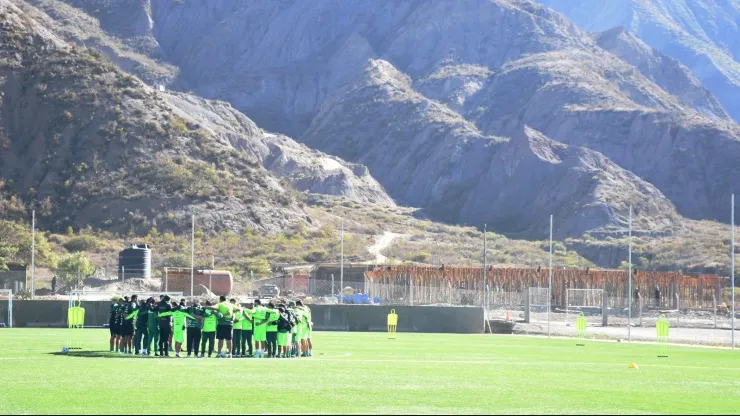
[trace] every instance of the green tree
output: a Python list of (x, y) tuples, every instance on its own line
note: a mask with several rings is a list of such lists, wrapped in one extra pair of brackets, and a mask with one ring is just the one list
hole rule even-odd
[(58, 272), (59, 279), (62, 286), (70, 287), (75, 284), (79, 272), (80, 279), (83, 279), (93, 274), (96, 269), (91, 260), (82, 252), (77, 252), (64, 256), (59, 263)]

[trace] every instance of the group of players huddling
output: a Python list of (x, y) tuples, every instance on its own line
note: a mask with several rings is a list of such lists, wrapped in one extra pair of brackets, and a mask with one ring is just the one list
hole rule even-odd
[(124, 354), (151, 355), (168, 358), (173, 351), (179, 359), (187, 336), (187, 357), (204, 358), (208, 347), (208, 358), (212, 357), (216, 338), (218, 342), (216, 358), (283, 358), (310, 357), (312, 353), (311, 330), (311, 310), (300, 301), (276, 304), (271, 302), (264, 307), (258, 298), (242, 307), (232, 298), (228, 303), (225, 296), (221, 296), (218, 304), (214, 305), (208, 300), (202, 307), (198, 300), (187, 306), (184, 298), (178, 303), (163, 294), (157, 303), (154, 298), (139, 301), (136, 295), (115, 299), (110, 307), (110, 351)]

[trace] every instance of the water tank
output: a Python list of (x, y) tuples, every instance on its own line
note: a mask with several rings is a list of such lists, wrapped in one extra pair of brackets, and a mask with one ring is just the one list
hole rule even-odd
[(137, 244), (120, 251), (119, 256), (118, 273), (119, 279), (142, 278), (147, 279), (151, 278), (151, 251), (148, 245), (144, 244)]

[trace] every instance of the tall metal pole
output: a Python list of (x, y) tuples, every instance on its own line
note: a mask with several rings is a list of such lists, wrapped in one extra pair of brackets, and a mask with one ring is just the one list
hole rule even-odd
[(483, 259), (483, 300), (484, 314), (488, 310), (487, 307), (487, 224), (484, 224), (484, 236)]
[(344, 262), (344, 220), (342, 217), (341, 228), (341, 248), (340, 271), (340, 286), (339, 290), (340, 294), (340, 304), (342, 304), (344, 296), (343, 295), (343, 284)]
[(730, 275), (731, 283), (731, 301), (732, 305), (731, 326), (732, 349), (735, 350), (735, 282), (734, 284), (735, 278), (735, 223), (734, 194), (732, 194), (731, 199), (731, 271)]
[(194, 215), (191, 215), (191, 304), (193, 303), (194, 297), (194, 227)]
[(548, 299), (547, 303), (548, 311), (548, 338), (551, 334), (550, 321), (551, 323), (551, 310), (552, 288), (552, 272), (553, 250), (553, 214), (550, 217), (550, 225), (549, 248), (549, 272), (548, 295)]
[(629, 214), (629, 220), (628, 243), (629, 247), (628, 252), (628, 341), (631, 341), (632, 310), (632, 215), (633, 217), (632, 209), (632, 205), (630, 205)]
[(35, 295), (35, 209), (32, 212), (32, 239), (31, 262), (31, 299), (34, 299)]

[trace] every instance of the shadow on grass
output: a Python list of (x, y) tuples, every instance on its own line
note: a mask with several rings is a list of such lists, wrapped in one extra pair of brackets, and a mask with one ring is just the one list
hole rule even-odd
[(72, 350), (66, 353), (62, 352), (55, 352), (47, 353), (48, 355), (59, 356), (65, 356), (81, 358), (96, 358), (119, 359), (137, 359), (156, 358), (160, 358), (155, 356), (144, 356), (136, 355), (120, 354), (115, 352), (103, 351)]

